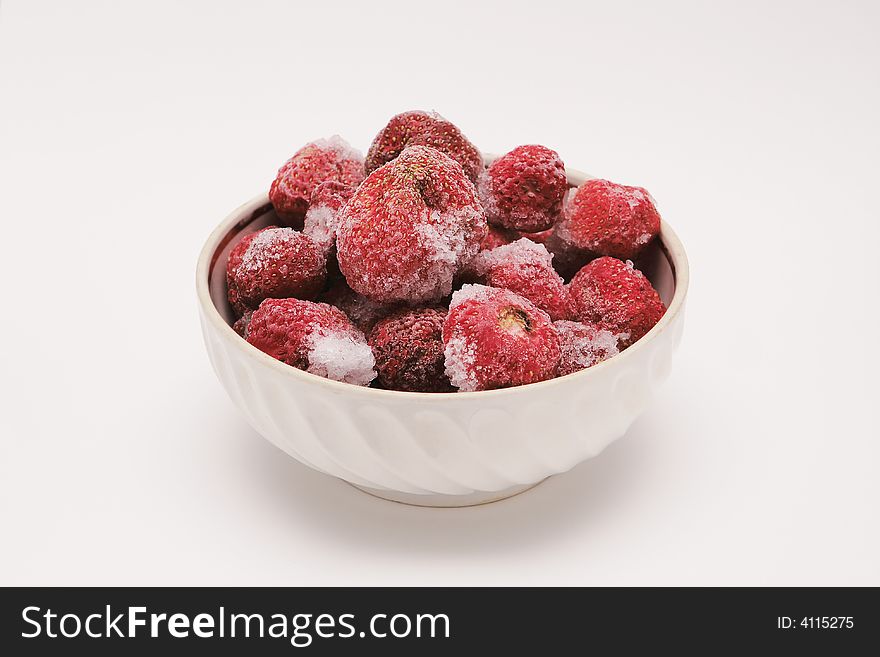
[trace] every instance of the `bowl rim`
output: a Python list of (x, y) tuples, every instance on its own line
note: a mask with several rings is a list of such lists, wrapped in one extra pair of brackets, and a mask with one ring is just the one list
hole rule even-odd
[[(464, 402), (506, 395), (525, 394), (541, 387), (546, 388), (556, 385), (572, 385), (622, 363), (647, 347), (650, 342), (669, 327), (682, 310), (689, 285), (689, 263), (683, 246), (678, 236), (665, 220), (661, 220), (660, 245), (669, 258), (675, 284), (673, 297), (660, 321), (646, 334), (622, 352), (591, 367), (560, 377), (514, 387), (484, 391), (431, 393), (378, 389), (331, 380), (288, 365), (266, 354), (240, 337), (224, 319), (211, 299), (209, 281), (211, 263), (218, 247), (229, 232), (241, 221), (241, 217), (269, 204), (268, 193), (262, 193), (232, 211), (212, 232), (201, 249), (196, 268), (196, 290), (203, 317), (217, 329), (216, 333), (247, 357), (255, 359), (283, 376), (311, 385), (324, 386), (328, 392), (353, 394), (375, 399), (417, 400), (432, 403)], [(587, 180), (595, 178), (578, 170), (565, 168), (569, 184), (577, 187)], [(489, 161), (492, 155), (486, 154), (485, 159)]]

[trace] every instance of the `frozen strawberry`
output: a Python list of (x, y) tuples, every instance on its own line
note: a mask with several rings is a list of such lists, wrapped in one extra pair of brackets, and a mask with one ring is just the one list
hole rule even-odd
[(546, 244), (555, 231), (551, 228), (543, 231), (537, 232), (522, 232), (521, 236), (526, 238), (534, 242), (541, 244)]
[(590, 367), (619, 353), (617, 336), (609, 331), (590, 324), (568, 321), (557, 321), (553, 323), (559, 335), (561, 355), (557, 376), (563, 376)]
[(470, 180), (475, 182), (479, 173), (483, 170), (483, 160), (479, 151), (460, 131), (456, 126), (434, 112), (410, 111), (394, 116), (375, 138), (368, 151), (365, 161), (365, 170), (368, 174), (396, 157), (408, 146), (426, 146), (434, 148), (446, 154), (459, 163)]
[(523, 236), (538, 243), (542, 243), (553, 256), (553, 266), (563, 279), (568, 281), (586, 264), (598, 256), (592, 252), (576, 246), (560, 238), (559, 227), (564, 221), (565, 213), (576, 193), (578, 188), (569, 188), (563, 198), (563, 207), (558, 224), (549, 230), (536, 233), (523, 233)]
[(463, 392), (511, 387), (545, 380), (555, 376), (560, 358), (559, 337), (548, 315), (526, 299), (508, 290), (477, 285), (466, 285), (453, 295), (449, 312), (443, 326), (445, 368), (452, 384)]
[(412, 303), (436, 301), (450, 294), (454, 277), (476, 253), (488, 230), (483, 211), (476, 197), (476, 192), (456, 162), (436, 149), (412, 145), (398, 157), (369, 175), (341, 211), (337, 236), (337, 249), (340, 268), (349, 286), (358, 293), (377, 303), (408, 302)]
[(347, 315), (354, 325), (361, 329), (366, 335), (370, 332), (377, 322), (393, 312), (399, 309), (399, 304), (381, 304), (373, 302), (353, 291), (342, 278), (333, 283), (327, 291), (321, 295), (320, 301), (337, 307)]
[(377, 381), (385, 389), (415, 392), (451, 392), (453, 389), (445, 372), (442, 327), (447, 311), (436, 307), (398, 312), (378, 322), (369, 335), (368, 341), (373, 350), (378, 374)]
[(230, 303), (240, 313), (256, 308), (265, 298), (286, 298), (291, 297), (311, 299), (317, 296), (323, 288), (326, 276), (326, 256), (322, 248), (309, 237), (290, 228), (267, 228), (242, 239), (231, 252), (227, 264), (227, 284)]
[(519, 234), (515, 231), (490, 225), (486, 236), (480, 244), (480, 251), (487, 251), (503, 245), (509, 244), (520, 238)]
[(305, 216), (303, 232), (309, 236), (329, 251), (335, 244), (339, 215), (342, 208), (354, 193), (356, 187), (337, 181), (325, 181), (316, 187), (311, 195), (308, 209)]
[(552, 266), (552, 257), (545, 247), (526, 238), (522, 238), (512, 243), (479, 253), (471, 265), (480, 280), (487, 285), (510, 290), (524, 297), (546, 313), (554, 320), (568, 319), (571, 315), (570, 299), (563, 280)]
[(594, 324), (619, 336), (619, 348), (623, 350), (645, 335), (660, 319), (665, 311), (665, 306), (647, 278), (639, 271), (634, 268), (631, 261), (626, 262), (610, 257), (600, 257), (582, 268), (568, 285), (574, 313), (579, 322)]
[[(491, 250), (499, 246), (509, 244), (519, 239), (519, 234), (515, 231), (501, 228), (489, 225), (487, 235), (482, 241), (479, 248), (480, 252)], [(457, 288), (464, 284), (480, 282), (480, 274), (476, 271), (475, 266), (479, 260), (479, 253), (478, 256), (465, 263), (456, 277), (453, 286)]]
[(551, 228), (558, 219), (567, 187), (567, 180), (563, 162), (555, 151), (540, 145), (524, 145), (516, 148), (494, 161), (478, 178), (477, 187), (480, 200), (487, 213), (487, 219), (492, 224), (521, 231), (538, 232)]
[(334, 181), (326, 181), (317, 186), (311, 196), (309, 206), (304, 222), (303, 232), (317, 242), (323, 249), (327, 257), (327, 280), (331, 283), (344, 279), (339, 269), (336, 248), (336, 232), (341, 209), (354, 192), (355, 188), (347, 184)]
[(617, 184), (606, 180), (592, 179), (585, 182), (566, 200), (562, 219), (556, 229), (556, 235), (565, 243), (574, 248), (589, 251), (597, 255), (611, 256), (622, 259), (635, 259), (645, 247), (660, 231), (661, 219), (651, 197), (645, 189)]
[(337, 135), (328, 139), (322, 139), (308, 144), (302, 148), (280, 168), (277, 175), (270, 188), (269, 197), (279, 219), (284, 225), (296, 228), (302, 228), (311, 195), (317, 186), (328, 180), (356, 186), (363, 180), (363, 158), (359, 152)]
[[(241, 300), (238, 291), (231, 283), (234, 273), (236, 273), (243, 257), (249, 246), (251, 241), (259, 234), (257, 232), (244, 235), (232, 248), (227, 258), (226, 268), (227, 290), (228, 300), (236, 315), (240, 316), (251, 309), (245, 306)], [(275, 226), (271, 226), (263, 230), (271, 228), (276, 228)]]
[(248, 310), (232, 324), (233, 330), (246, 340), (248, 328), (253, 312), (254, 311)]
[(327, 378), (357, 385), (367, 385), (376, 377), (373, 354), (362, 332), (351, 324), (343, 312), (327, 304), (289, 298), (285, 299), (266, 299), (253, 313), (247, 329), (247, 341), (265, 353), (296, 368)]

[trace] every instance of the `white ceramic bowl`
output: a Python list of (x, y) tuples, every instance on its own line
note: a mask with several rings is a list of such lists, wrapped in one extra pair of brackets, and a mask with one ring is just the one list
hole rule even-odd
[[(658, 324), (644, 337), (617, 356), (588, 369), (564, 377), (510, 389), (464, 393), (413, 393), (365, 388), (324, 379), (279, 362), (247, 343), (231, 329), (232, 312), (226, 299), (225, 264), (229, 250), (241, 236), (276, 222), (273, 210), (265, 193), (232, 212), (208, 238), (197, 264), (197, 289), (202, 329), (210, 360), (222, 385), (256, 431), (291, 456), (314, 469), (342, 479), (367, 492), (390, 500), (430, 506), (464, 506), (502, 499), (522, 491), (597, 454), (623, 433), (647, 406), (655, 389), (670, 373), (673, 352), (681, 337), (688, 280), (688, 264), (682, 244), (665, 221), (659, 238), (637, 264), (652, 282), (669, 308)], [(590, 176), (569, 170), (569, 184), (577, 186)]]

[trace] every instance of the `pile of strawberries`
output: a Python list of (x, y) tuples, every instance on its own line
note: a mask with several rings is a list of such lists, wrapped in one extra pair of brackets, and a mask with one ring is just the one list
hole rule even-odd
[(394, 116), (375, 138), (365, 158), (339, 137), (308, 143), (281, 167), (268, 193), (279, 224), (245, 236), (233, 247), (227, 262), (228, 299), (238, 318), (233, 328), (252, 345), (287, 364), (335, 380), (393, 390), (424, 392), (478, 391), (522, 385), (570, 374), (618, 354), (645, 335), (666, 311), (655, 289), (632, 263), (660, 232), (660, 217), (647, 190), (595, 178), (575, 189), (568, 186), (563, 162), (555, 151), (540, 145), (521, 145), (486, 166), (479, 150), (453, 124), (434, 113), (412, 111)]

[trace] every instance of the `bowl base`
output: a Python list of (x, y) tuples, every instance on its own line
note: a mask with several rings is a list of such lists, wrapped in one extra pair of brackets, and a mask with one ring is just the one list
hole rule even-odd
[(498, 491), (478, 491), (470, 494), (460, 495), (432, 494), (413, 494), (389, 490), (370, 488), (346, 482), (353, 487), (372, 496), (390, 501), (413, 506), (443, 508), (453, 508), (474, 506), (492, 503), (509, 498), (534, 488), (546, 480), (546, 478), (535, 483), (515, 486)]

